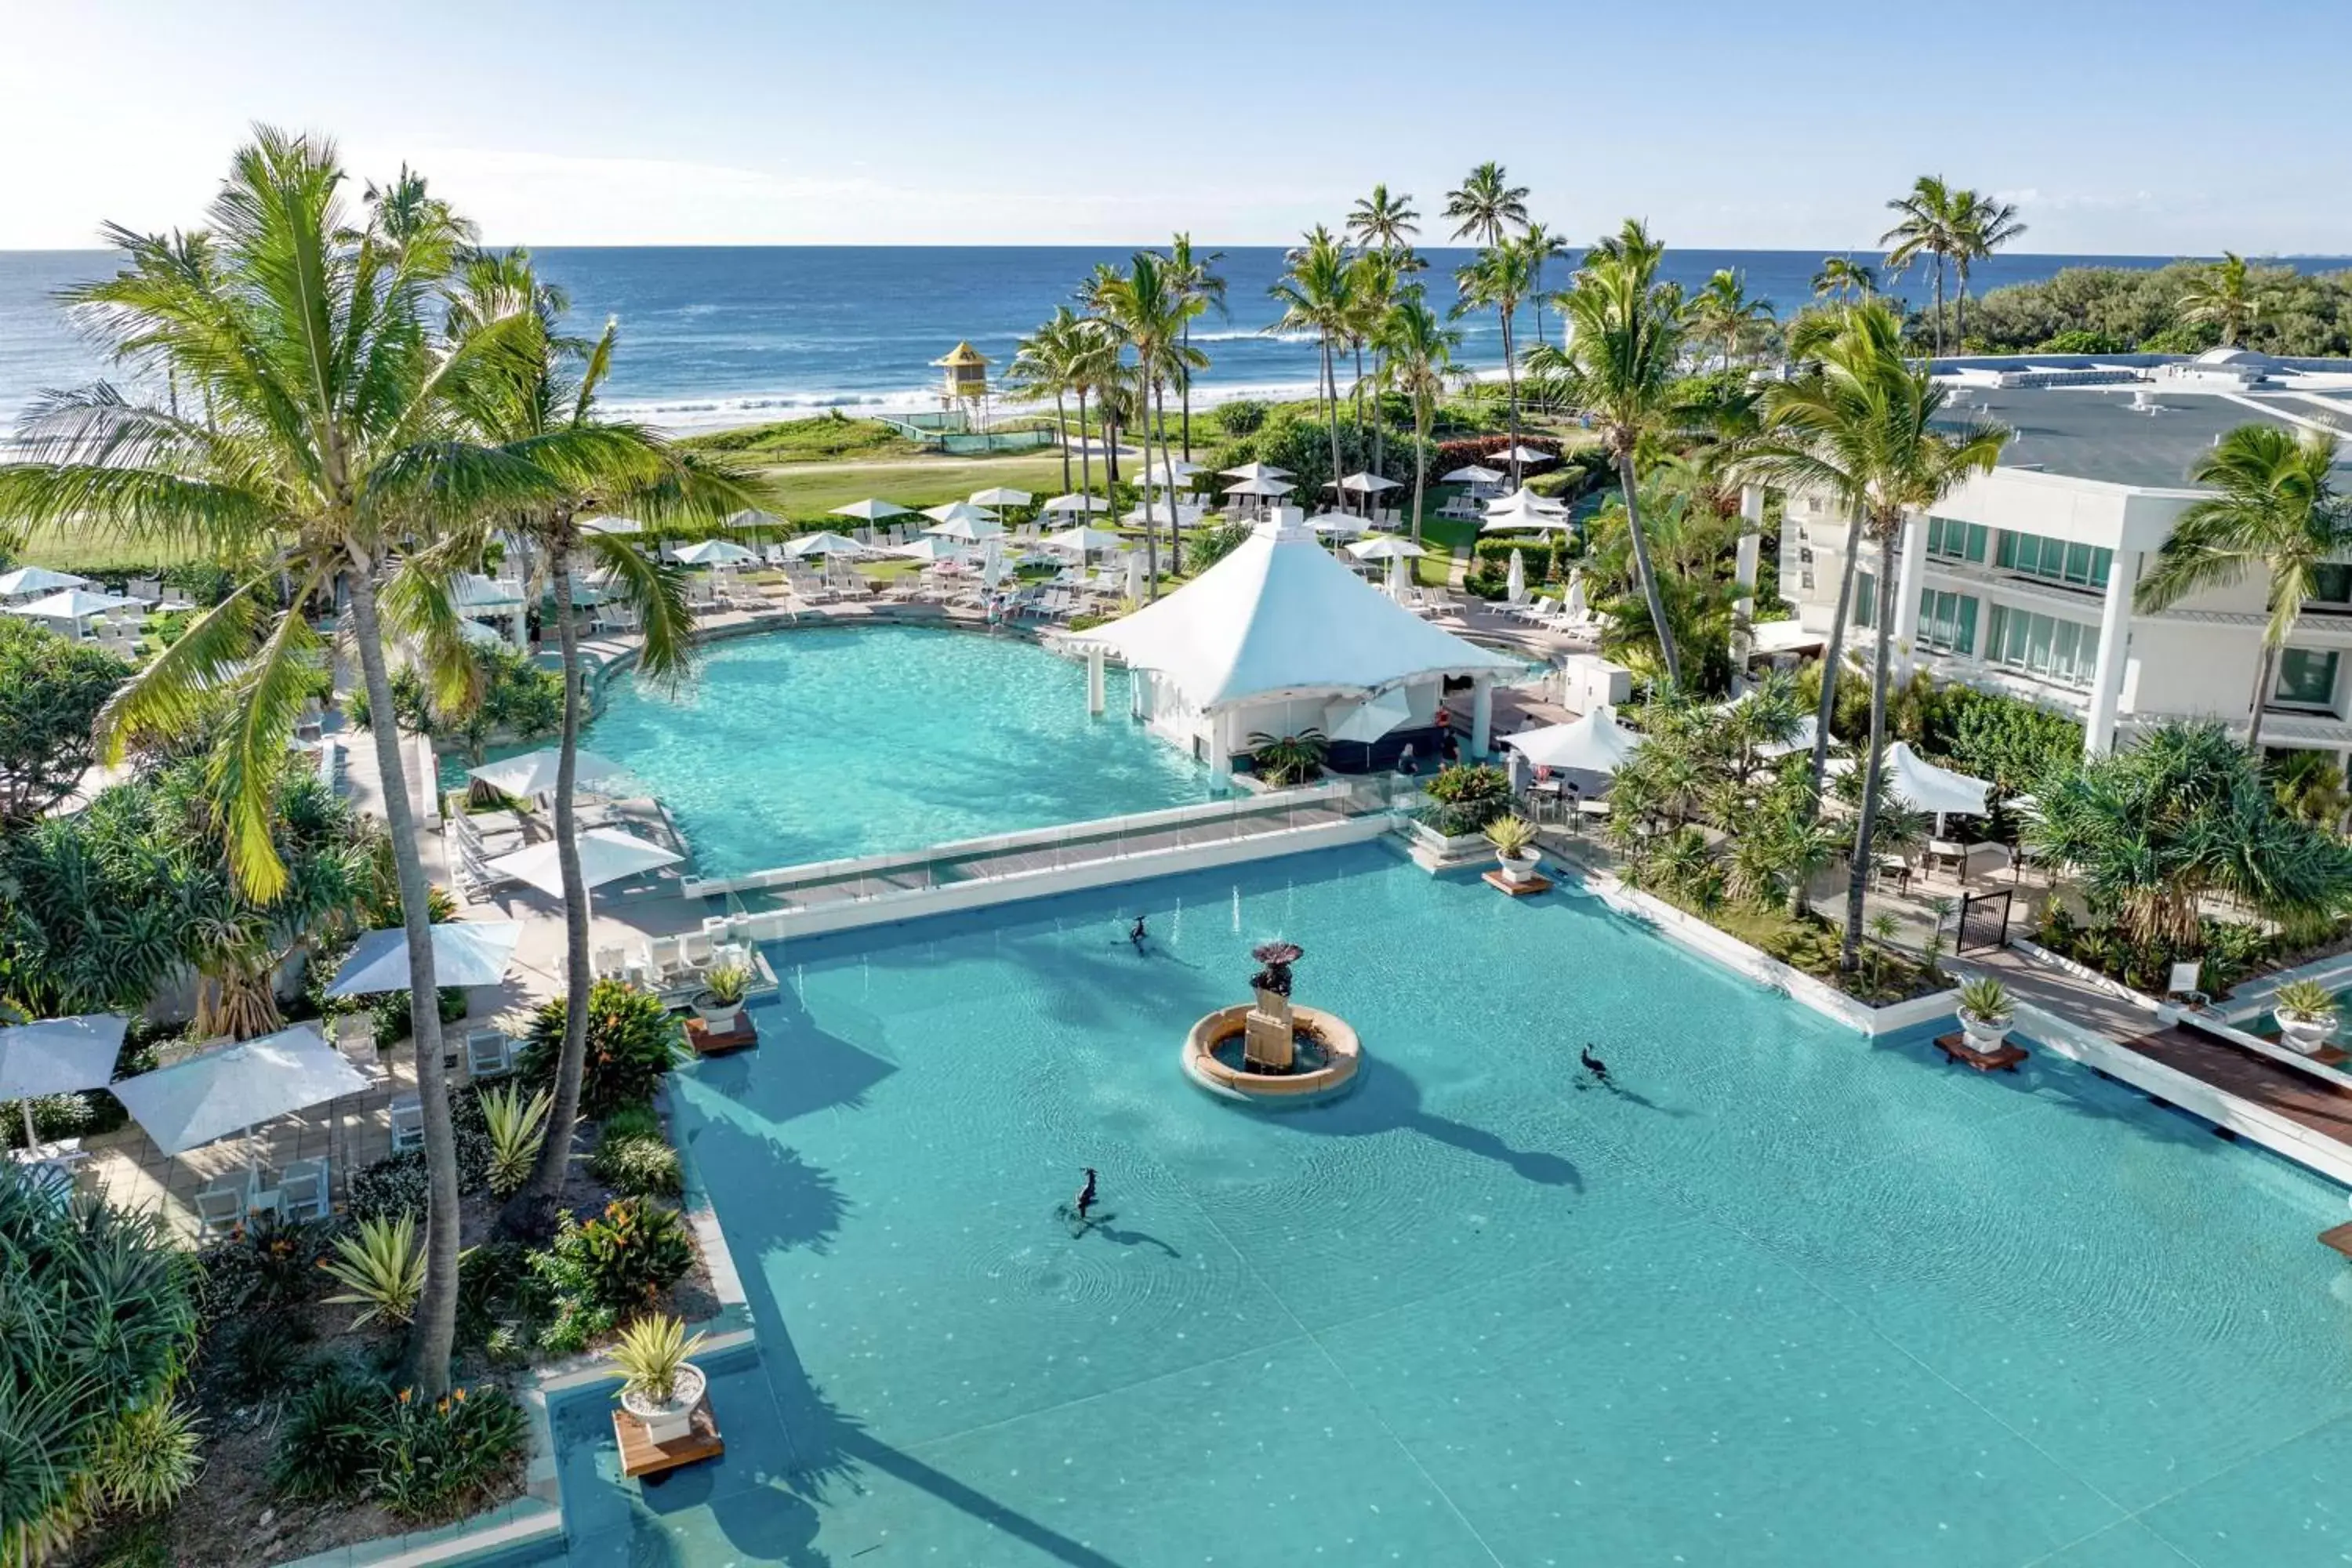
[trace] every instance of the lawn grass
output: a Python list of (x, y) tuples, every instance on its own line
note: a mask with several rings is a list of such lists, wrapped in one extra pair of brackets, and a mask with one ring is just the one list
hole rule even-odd
[(911, 458), (922, 455), (923, 446), (881, 420), (825, 416), (767, 423), (686, 437), (681, 444), (701, 449), (743, 456), (766, 463), (779, 464), (869, 458)]
[(919, 458), (803, 472), (788, 465), (765, 470), (761, 477), (775, 497), (772, 510), (797, 521), (822, 517), (839, 506), (870, 497), (917, 509), (962, 499), (982, 489), (1002, 486), (1029, 490), (1041, 498), (1062, 492), (1060, 454), (979, 458)]
[(127, 567), (169, 567), (200, 558), (205, 552), (195, 542), (175, 539), (131, 540), (110, 529), (72, 525), (53, 525), (36, 530), (21, 551), (10, 554), (9, 565), (37, 565), (89, 575), (121, 571)]

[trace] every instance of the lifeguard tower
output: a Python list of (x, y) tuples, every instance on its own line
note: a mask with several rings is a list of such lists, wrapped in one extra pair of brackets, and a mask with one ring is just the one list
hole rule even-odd
[(984, 429), (990, 361), (966, 342), (960, 342), (949, 354), (931, 363), (944, 372), (940, 390), (943, 410), (962, 415), (965, 427)]

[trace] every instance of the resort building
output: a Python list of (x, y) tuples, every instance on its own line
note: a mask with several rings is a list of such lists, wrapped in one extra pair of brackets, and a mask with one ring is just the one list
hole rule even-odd
[[(2014, 432), (1994, 472), (1971, 479), (1929, 514), (1911, 518), (1901, 540), (1894, 626), (1897, 668), (2009, 693), (2079, 717), (2093, 752), (2136, 730), (2177, 718), (2217, 719), (2242, 731), (2252, 715), (2268, 584), (2258, 574), (2233, 586), (2200, 593), (2158, 614), (2136, 608), (2134, 589), (2185, 511), (2204, 495), (2189, 475), (2228, 430), (2251, 422), (2352, 435), (2352, 361), (2280, 361), (2224, 349), (2193, 359), (2069, 356), (1937, 361), (1936, 372), (1954, 387), (1954, 417), (1997, 422)], [(2352, 560), (2325, 573), (2262, 700), (2266, 744), (2352, 753)], [(1770, 653), (1817, 647), (1831, 626), (1851, 538), (1848, 521), (1824, 497), (1790, 496), (1780, 539), (1780, 590), (1796, 620), (1759, 627), (1758, 649)], [(1869, 627), (1875, 604), (1876, 548), (1865, 541), (1856, 576), (1855, 625)]]

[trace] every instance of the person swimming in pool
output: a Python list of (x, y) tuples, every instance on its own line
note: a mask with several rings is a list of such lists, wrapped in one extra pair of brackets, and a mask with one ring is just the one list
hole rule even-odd
[(1147, 940), (1146, 917), (1139, 913), (1136, 918), (1129, 933), (1129, 941), (1139, 952), (1142, 950)]
[(1096, 1169), (1087, 1168), (1085, 1172), (1085, 1182), (1076, 1199), (1075, 1211), (1077, 1218), (1082, 1222), (1088, 1220), (1088, 1211), (1097, 1200), (1097, 1181)]

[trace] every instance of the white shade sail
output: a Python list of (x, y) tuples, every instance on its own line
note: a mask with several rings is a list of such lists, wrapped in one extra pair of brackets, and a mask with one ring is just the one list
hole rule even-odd
[(1129, 616), (1073, 637), (1074, 644), (1098, 643), (1172, 686), (1196, 710), (1212, 711), (1264, 697), (1361, 697), (1420, 677), (1497, 675), (1519, 670), (1520, 663), (1467, 641), (1407, 611), (1325, 551), (1294, 511), (1255, 526), (1247, 539), (1196, 579)]
[(1490, 513), (1481, 521), (1480, 533), (1570, 531), (1573, 526), (1568, 518), (1529, 511), (1513, 510), (1498, 514)]
[(1472, 463), (1442, 475), (1440, 482), (1458, 484), (1487, 485), (1499, 483), (1507, 478), (1506, 473)]
[(47, 594), (60, 590), (89, 586), (90, 579), (38, 566), (23, 566), (0, 574), (0, 595), (14, 596)]
[(726, 540), (705, 540), (679, 548), (676, 553), (677, 561), (695, 565), (737, 564), (757, 559), (756, 552), (743, 546)]
[(923, 531), (926, 535), (938, 538), (972, 542), (993, 539), (1004, 531), (1002, 523), (982, 517), (961, 516), (933, 525)]
[(110, 1081), (127, 1027), (127, 1019), (118, 1015), (103, 1014), (53, 1018), (0, 1028), (0, 1100), (58, 1095), (105, 1086)]
[[(597, 828), (577, 836), (584, 884), (592, 889), (681, 862), (683, 857), (618, 829)], [(524, 883), (552, 897), (562, 898), (562, 889), (555, 843), (550, 840), (488, 862), (488, 870)]]
[(976, 490), (968, 499), (971, 503), (978, 507), (1027, 507), (1034, 499), (1032, 492), (1009, 487), (999, 486)]
[(1220, 471), (1221, 476), (1244, 481), (1290, 479), (1295, 477), (1293, 471), (1265, 463), (1255, 461), (1239, 467)]
[(1111, 503), (1103, 498), (1089, 494), (1065, 494), (1051, 498), (1044, 503), (1042, 510), (1051, 513), (1091, 513), (1107, 512), (1111, 510)]
[(1048, 547), (1078, 552), (1082, 554), (1116, 549), (1124, 542), (1123, 536), (1112, 531), (1080, 524), (1060, 531), (1046, 537), (1043, 542)]
[(891, 548), (887, 553), (896, 557), (931, 563), (961, 559), (964, 552), (963, 546), (955, 541), (927, 532), (926, 536), (903, 545)]
[(101, 615), (142, 609), (146, 602), (79, 588), (67, 588), (21, 605), (1, 606), (7, 613), (26, 617), (79, 622)]
[(853, 556), (865, 554), (869, 548), (846, 536), (826, 530), (796, 538), (783, 546), (783, 553), (788, 558), (800, 559), (837, 554)]
[[(557, 748), (542, 748), (470, 769), (467, 774), (508, 795), (526, 798), (543, 795), (556, 789), (561, 753)], [(577, 788), (596, 792), (601, 785), (626, 779), (627, 772), (621, 764), (593, 752), (582, 748), (575, 752), (574, 784)]]
[(1640, 743), (1640, 738), (1617, 724), (1614, 709), (1604, 703), (1571, 722), (1543, 727), (1504, 738), (1502, 743), (1518, 751), (1532, 765), (1612, 774), (1630, 758)]
[[(1336, 488), (1344, 492), (1360, 494), (1379, 492), (1400, 488), (1400, 482), (1376, 474), (1360, 471), (1344, 477), (1337, 481)], [(1326, 489), (1334, 488), (1327, 484)]]
[(869, 498), (832, 509), (829, 513), (868, 521), (897, 516), (907, 515), (909, 509), (886, 500)]
[(579, 531), (583, 533), (605, 535), (632, 535), (643, 532), (643, 524), (636, 520), (619, 516), (593, 516), (581, 521), (578, 525)]
[[(520, 921), (457, 921), (436, 923), (431, 928), (436, 984), (463, 987), (498, 984), (503, 978), (521, 932)], [(412, 984), (405, 927), (367, 931), (361, 936), (324, 994), (331, 998), (405, 990)]]
[(1985, 816), (1990, 784), (1929, 763), (1918, 757), (1906, 742), (1898, 742), (1885, 749), (1885, 763), (1891, 796), (1913, 810), (1944, 815)]
[(315, 1024), (305, 1023), (278, 1033), (211, 1050), (110, 1085), (111, 1090), (164, 1154), (174, 1155), (290, 1113), (369, 1089), (373, 1082), (327, 1043)]
[(1391, 535), (1384, 535), (1380, 537), (1359, 541), (1344, 546), (1349, 553), (1358, 559), (1370, 561), (1423, 557), (1429, 553), (1424, 548), (1402, 538)]

